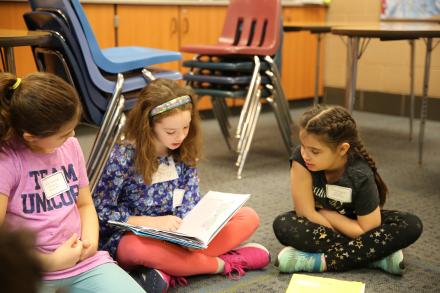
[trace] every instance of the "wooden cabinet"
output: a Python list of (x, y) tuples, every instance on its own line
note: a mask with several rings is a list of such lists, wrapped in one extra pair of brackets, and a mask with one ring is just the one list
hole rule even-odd
[[(134, 45), (157, 48), (175, 51), (180, 51), (181, 45), (192, 44), (215, 44), (221, 32), (226, 11), (226, 6), (158, 6), (136, 5), (118, 5), (117, 12), (118, 24), (118, 45), (123, 46), (130, 46)], [(170, 62), (160, 66), (160, 67), (174, 70), (185, 71), (181, 66), (181, 62)], [(201, 99), (199, 106), (200, 109), (212, 108), (209, 99)], [(191, 54), (183, 54), (183, 60), (192, 59)]]
[[(180, 51), (181, 46), (191, 44), (215, 44), (222, 30), (227, 8), (226, 6), (145, 5), (113, 4), (99, 4), (83, 3), (84, 9), (101, 48), (116, 46), (140, 46), (151, 47), (175, 51)], [(306, 32), (292, 32), (284, 34), (282, 69), (282, 82), (286, 95), (290, 99), (310, 98), (314, 96), (316, 36)], [(30, 10), (28, 3), (12, 2), (0, 2), (0, 27), (9, 28), (24, 29), (25, 25), (22, 17), (23, 13)], [(321, 6), (306, 6), (302, 7), (283, 7), (284, 21), (314, 22), (325, 21), (326, 8)], [(17, 68), (17, 74), (21, 76), (36, 70), (30, 48), (15, 48)], [(168, 62), (160, 66), (167, 69), (185, 71), (181, 66), (181, 62)], [(320, 93), (322, 94), (323, 81), (324, 48), (321, 48), (321, 72)], [(211, 108), (209, 99), (201, 99), (200, 109)], [(183, 53), (183, 60), (187, 60), (192, 58), (191, 54)]]
[[(292, 100), (313, 97), (314, 95), (316, 57), (317, 37), (307, 32), (303, 31), (301, 32), (289, 32), (284, 34), (284, 39), (282, 57), (282, 84), (287, 97)], [(285, 7), (283, 10), (284, 22), (324, 22), (326, 18), (326, 8), (321, 6), (305, 6), (303, 7)], [(321, 45), (320, 80), (319, 90), (321, 96), (323, 93), (323, 78), (324, 50), (322, 41)]]
[[(179, 12), (180, 12), (179, 16), (180, 22), (179, 21), (180, 29), (179, 48), (184, 45), (199, 44), (216, 44), (217, 40), (221, 33), (226, 13), (227, 7), (223, 6), (181, 6)], [(207, 97), (199, 97), (198, 107), (200, 110), (211, 109), (212, 105), (210, 99)], [(192, 59), (194, 54), (183, 53), (183, 60), (187, 60)], [(185, 68), (180, 68), (183, 74), (189, 71)], [(233, 101), (229, 99), (229, 105), (233, 105)]]
[[(82, 4), (89, 20), (92, 26), (99, 43), (101, 47), (110, 47), (115, 45), (114, 35), (113, 16), (114, 16), (113, 5)], [(27, 29), (23, 19), (23, 14), (27, 12), (31, 11), (29, 4), (24, 2), (0, 2), (0, 28), (17, 29)], [(15, 47), (14, 51), (16, 66), (17, 76), (24, 76), (37, 70), (30, 46), (28, 47)]]
[(115, 41), (114, 16), (115, 5), (109, 4), (93, 4), (83, 3), (82, 5), (89, 22), (101, 48), (115, 47), (116, 42)]
[[(221, 34), (226, 14), (227, 7), (223, 6), (183, 6), (180, 10), (181, 31), (180, 46), (195, 44), (216, 44), (218, 39)], [(193, 54), (185, 53), (183, 55), (183, 60), (191, 59)]]
[[(0, 2), (0, 28), (9, 29), (27, 29), (23, 19), (23, 15), (25, 12), (32, 11), (28, 3), (12, 2)], [(36, 71), (36, 67), (32, 53), (30, 47), (15, 47), (14, 50), (14, 54), (16, 66), (16, 73), (18, 77), (24, 76), (29, 73)]]
[[(178, 6), (121, 5), (118, 5), (117, 12), (118, 25), (117, 32), (118, 46), (140, 46), (164, 49), (174, 51), (179, 51), (180, 28), (179, 19), (179, 11)], [(168, 69), (179, 70), (179, 61), (162, 64), (160, 67)]]

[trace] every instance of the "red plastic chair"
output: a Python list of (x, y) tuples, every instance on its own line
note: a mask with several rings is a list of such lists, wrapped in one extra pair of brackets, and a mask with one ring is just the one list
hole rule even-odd
[(270, 70), (266, 70), (265, 74), (271, 78), (274, 91), (273, 100), (269, 99), (276, 115), (289, 153), (292, 148), (290, 128), (292, 121), (285, 96), (281, 84), (281, 79), (277, 66), (272, 58), (280, 50), (282, 34), (282, 20), (281, 0), (230, 0), (222, 33), (218, 39), (217, 45), (186, 45), (181, 48), (182, 52), (198, 54), (195, 58), (202, 61), (206, 55), (210, 61), (217, 56), (223, 59), (233, 55), (232, 60), (243, 61), (253, 60), (255, 64), (245, 101), (240, 116), (236, 132), (238, 158), (236, 164), (238, 168), (237, 178), (240, 178), (257, 122), (261, 107), (260, 101), (261, 79), (260, 67), (262, 62), (269, 64)]
[(222, 33), (216, 45), (187, 45), (182, 47), (180, 51), (205, 55), (246, 55), (271, 56), (275, 54), (280, 44), (281, 25), (280, 20), (282, 16), (281, 7), (281, 0), (231, 0), (227, 10), (227, 12)]

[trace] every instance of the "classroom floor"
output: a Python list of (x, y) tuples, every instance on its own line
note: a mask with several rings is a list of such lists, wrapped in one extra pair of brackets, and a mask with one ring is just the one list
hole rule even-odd
[[(409, 292), (440, 292), (440, 253), (437, 246), (440, 241), (440, 230), (437, 229), (440, 222), (440, 129), (440, 123), (428, 121), (426, 129), (424, 163), (421, 167), (417, 164), (417, 136), (412, 141), (408, 141), (408, 118), (360, 112), (355, 112), (354, 116), (358, 123), (366, 148), (375, 159), (381, 174), (389, 188), (390, 192), (385, 208), (402, 210), (414, 213), (422, 219), (424, 226), (422, 237), (414, 244), (403, 251), (407, 268), (404, 277), (396, 277), (377, 270), (363, 269), (340, 273), (323, 273), (318, 276), (366, 282), (366, 293)], [(202, 195), (210, 190), (239, 193), (251, 193), (253, 197), (246, 203), (257, 211), (261, 219), (261, 226), (250, 240), (265, 245), (272, 253), (272, 262), (265, 270), (250, 272), (239, 281), (231, 281), (222, 276), (201, 276), (188, 278), (189, 286), (169, 290), (169, 292), (285, 292), (291, 277), (291, 274), (279, 274), (273, 264), (277, 254), (282, 247), (275, 238), (272, 229), (272, 221), (276, 215), (289, 210), (293, 207), (290, 195), (289, 170), (288, 158), (278, 131), (274, 115), (270, 112), (265, 112), (260, 118), (255, 136), (243, 173), (243, 179), (236, 180), (235, 155), (228, 151), (215, 119), (202, 120), (205, 147), (204, 154), (199, 166), (200, 183)], [(81, 125), (76, 133), (87, 157), (96, 129)], [(305, 109), (296, 109), (291, 111), (295, 121)], [(416, 126), (416, 136), (418, 132), (418, 120)]]

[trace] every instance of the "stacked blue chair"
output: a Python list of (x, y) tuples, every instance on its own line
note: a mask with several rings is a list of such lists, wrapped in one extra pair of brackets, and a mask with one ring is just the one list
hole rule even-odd
[[(104, 164), (107, 160), (113, 145), (121, 133), (125, 123), (125, 118), (124, 109), (127, 105), (124, 96), (121, 94), (124, 82), (123, 74), (118, 74), (115, 84), (115, 88), (109, 100), (109, 104), (104, 113), (94, 105), (91, 99), (84, 99), (83, 97), (92, 95), (103, 100), (107, 98), (102, 96), (102, 92), (96, 89), (85, 73), (85, 64), (75, 62), (75, 57), (61, 35), (57, 33), (53, 33), (49, 41), (41, 46), (33, 48), (34, 53), (37, 64), (40, 70), (53, 73), (64, 78), (67, 81), (74, 85), (85, 107), (83, 112), (90, 121), (92, 117), (102, 117), (102, 122), (100, 127), (87, 163), (87, 170), (90, 181), (91, 190), (93, 191), (102, 171)], [(32, 12), (25, 14), (25, 21), (29, 27), (33, 27), (37, 24), (47, 23), (51, 21), (63, 24), (63, 21), (56, 18), (48, 18), (46, 14)]]
[[(181, 59), (181, 54), (177, 52), (146, 48), (134, 47), (120, 47), (102, 50), (98, 48), (101, 53), (110, 50), (114, 54), (108, 54), (108, 63), (104, 68), (100, 68), (93, 57), (91, 43), (97, 44), (90, 29), (87, 37), (73, 7), (76, 1), (58, 0), (29, 0), (33, 11), (24, 15), (29, 30), (42, 30), (51, 31), (55, 38), (60, 39), (52, 42), (51, 47), (55, 44), (58, 50), (62, 47), (67, 47), (73, 57), (69, 59), (68, 63), (76, 65), (82, 77), (77, 77), (78, 80), (85, 79), (89, 81), (87, 94), (82, 97), (86, 110), (92, 113), (89, 118), (93, 124), (100, 125), (104, 112), (107, 108), (109, 101), (108, 97), (112, 94), (116, 84), (116, 73), (125, 73), (125, 81), (123, 85), (122, 93), (128, 94), (139, 90), (148, 84), (148, 79), (143, 78), (142, 69), (147, 66)], [(150, 69), (157, 78), (180, 79), (182, 75), (178, 72)], [(134, 99), (127, 100), (126, 110), (134, 104)], [(49, 48), (39, 48), (40, 62), (42, 52), (47, 52)], [(133, 53), (134, 51), (143, 52), (142, 57)], [(77, 81), (76, 88), (81, 87)], [(83, 14), (83, 22), (87, 20)], [(77, 6), (81, 7), (78, 1)]]
[[(76, 4), (76, 10), (81, 7), (78, 1), (56, 0), (30, 0), (33, 11), (24, 15), (25, 22), (29, 30), (43, 30), (51, 32), (51, 38), (45, 43), (32, 48), (39, 71), (51, 72), (60, 76), (73, 85), (81, 98), (86, 119), (93, 124), (101, 126), (95, 141), (91, 154), (87, 163), (87, 170), (91, 180), (92, 189), (99, 178), (103, 166), (114, 143), (118, 139), (125, 122), (125, 116), (123, 112), (130, 109), (134, 105), (137, 92), (146, 86), (151, 78), (181, 79), (180, 72), (154, 69), (149, 66), (165, 62), (178, 60), (182, 59), (180, 53), (156, 49), (135, 47), (124, 47), (100, 50), (98, 46), (93, 47), (93, 41), (90, 36), (94, 36), (89, 27), (88, 35), (83, 31), (82, 26), (87, 19), (83, 16), (81, 24), (71, 4)], [(97, 65), (95, 57), (101, 53), (101, 63)]]
[[(210, 96), (213, 106), (213, 110), (229, 148), (234, 149), (239, 153), (236, 164), (238, 168), (237, 177), (240, 178), (256, 127), (257, 122), (261, 107), (261, 98), (267, 101), (272, 107), (284, 142), (289, 155), (292, 149), (291, 132), (292, 120), (290, 114), (288, 104), (283, 91), (278, 66), (274, 60), (280, 58), (282, 38), (281, 5), (281, 0), (262, 0), (258, 1), (246, 0), (230, 0), (222, 33), (216, 45), (201, 45), (185, 46), (180, 49), (184, 52), (195, 53), (196, 57), (192, 60), (184, 61), (183, 66), (191, 68), (190, 73), (184, 75), (184, 79), (192, 86), (197, 94)], [(230, 134), (230, 125), (227, 115), (227, 108), (224, 97), (245, 98), (234, 138)], [(236, 137), (236, 148), (232, 146)]]
[(31, 6), (34, 11), (38, 10), (55, 11), (64, 15), (70, 24), (74, 34), (82, 45), (84, 40), (88, 49), (92, 55), (95, 64), (101, 69), (106, 72), (115, 74), (139, 69), (150, 66), (167, 62), (181, 60), (181, 54), (178, 52), (142, 47), (131, 46), (125, 47), (117, 47), (102, 49), (99, 46), (95, 36), (82, 7), (79, 0), (29, 0)]

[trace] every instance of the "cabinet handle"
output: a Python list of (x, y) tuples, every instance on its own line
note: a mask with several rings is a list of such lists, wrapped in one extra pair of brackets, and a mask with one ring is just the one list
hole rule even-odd
[(183, 32), (181, 33), (186, 34), (189, 32), (189, 21), (187, 17), (184, 17), (183, 20)]
[(172, 17), (171, 22), (171, 34), (173, 34), (177, 33), (177, 19), (176, 17)]

